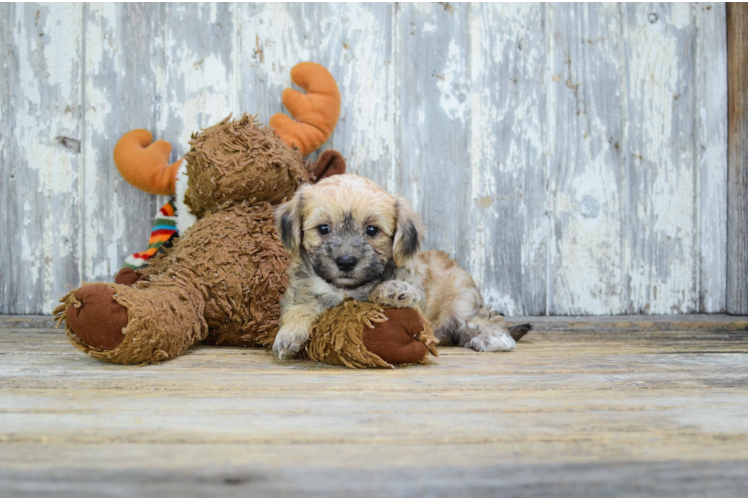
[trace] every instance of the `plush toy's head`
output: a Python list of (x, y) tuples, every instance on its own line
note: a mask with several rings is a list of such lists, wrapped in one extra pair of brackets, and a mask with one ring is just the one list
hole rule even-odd
[(185, 156), (186, 172), (189, 179), (184, 201), (192, 213), (199, 218), (229, 201), (239, 202), (250, 199), (276, 204), (293, 194), (300, 183), (310, 180), (310, 174), (303, 163), (300, 151), (296, 148), (289, 148), (271, 128), (259, 125), (252, 116), (245, 116), (233, 122), (227, 119), (192, 136), (191, 149)]

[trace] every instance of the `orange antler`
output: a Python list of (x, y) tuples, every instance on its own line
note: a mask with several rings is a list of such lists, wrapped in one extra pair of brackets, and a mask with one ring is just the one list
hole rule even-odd
[(341, 101), (337, 84), (331, 74), (321, 65), (310, 62), (304, 62), (296, 65), (291, 71), (291, 78), (293, 82), (304, 90), (306, 94), (287, 88), (283, 92), (282, 101), (295, 120), (281, 113), (275, 114), (270, 120), (269, 124), (289, 146), (297, 145), (304, 157), (319, 148), (331, 135), (339, 118)]
[(175, 182), (178, 169), (182, 159), (170, 164), (168, 162), (172, 147), (168, 142), (161, 140), (151, 143), (153, 137), (151, 133), (143, 129), (135, 129), (123, 135), (115, 145), (113, 154), (115, 163), (123, 178), (135, 187), (152, 194), (168, 195), (175, 193)]

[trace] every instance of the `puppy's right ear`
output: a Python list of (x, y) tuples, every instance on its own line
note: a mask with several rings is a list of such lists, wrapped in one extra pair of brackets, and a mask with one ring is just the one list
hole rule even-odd
[(302, 215), (303, 197), (304, 185), (295, 194), (293, 198), (279, 206), (275, 211), (275, 216), (276, 226), (281, 242), (288, 252), (293, 255), (297, 252), (301, 244), (302, 232)]

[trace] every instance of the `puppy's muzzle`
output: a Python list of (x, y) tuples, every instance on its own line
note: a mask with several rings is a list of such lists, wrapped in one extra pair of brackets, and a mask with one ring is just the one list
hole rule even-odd
[(356, 266), (358, 262), (358, 258), (351, 256), (340, 256), (335, 259), (335, 263), (340, 270), (344, 272), (349, 272), (353, 270)]

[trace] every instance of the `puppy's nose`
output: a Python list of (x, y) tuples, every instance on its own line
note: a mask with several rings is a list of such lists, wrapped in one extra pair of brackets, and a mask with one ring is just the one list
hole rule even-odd
[(335, 259), (336, 264), (340, 270), (345, 272), (353, 270), (357, 266), (358, 259), (352, 256), (342, 256)]

